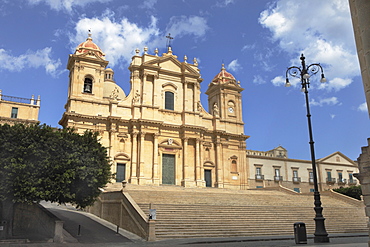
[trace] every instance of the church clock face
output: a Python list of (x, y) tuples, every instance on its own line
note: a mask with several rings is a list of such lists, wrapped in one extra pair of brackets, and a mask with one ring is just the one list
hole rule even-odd
[(234, 111), (233, 107), (229, 107), (228, 109), (230, 113), (233, 113)]

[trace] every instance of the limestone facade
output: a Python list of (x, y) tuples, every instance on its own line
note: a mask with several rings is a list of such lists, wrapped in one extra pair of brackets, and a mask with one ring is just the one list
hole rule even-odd
[[(247, 150), (247, 160), (249, 164), (249, 172), (248, 183), (251, 188), (257, 188), (276, 187), (280, 185), (300, 193), (314, 192), (313, 181), (312, 164), (310, 160), (303, 160), (288, 158), (288, 151), (284, 148), (280, 146), (272, 150), (264, 152), (260, 151)], [(336, 152), (328, 156), (315, 161), (317, 169), (319, 190), (323, 191), (336, 188), (357, 185), (359, 184), (353, 175), (358, 172), (357, 164), (340, 152)]]
[(38, 118), (39, 111), (40, 107), (40, 95), (36, 100), (33, 95), (30, 99), (4, 95), (2, 94), (2, 90), (0, 90), (0, 124), (8, 124), (13, 125), (14, 123), (33, 124), (39, 123)]
[(189, 187), (211, 187), (241, 189), (247, 188), (246, 140), (248, 136), (244, 135), (244, 124), (242, 118), (241, 84), (222, 66), (220, 71), (209, 84), (207, 92), (209, 112), (204, 109), (200, 101), (200, 84), (203, 80), (196, 60), (189, 64), (186, 57), (181, 63), (169, 46), (166, 53), (159, 55), (157, 48), (152, 56), (145, 47), (143, 54), (137, 49), (129, 67), (131, 90), (127, 95), (114, 80), (114, 71), (109, 68), (103, 52), (92, 40), (90, 34), (88, 39), (79, 45), (74, 53), (69, 56), (67, 68), (70, 72), (69, 76), (68, 97), (63, 116), (59, 123), (64, 127), (73, 127), (80, 133), (88, 130), (99, 131), (102, 144), (106, 146), (113, 161), (112, 172), (116, 174), (116, 182), (126, 181), (133, 184), (174, 185)]

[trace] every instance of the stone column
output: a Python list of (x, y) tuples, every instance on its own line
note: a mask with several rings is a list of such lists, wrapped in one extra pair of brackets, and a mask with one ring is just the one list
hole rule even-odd
[(138, 184), (137, 171), (137, 137), (138, 133), (136, 132), (134, 132), (131, 134), (132, 138), (132, 143), (131, 158), (132, 156), (131, 165), (131, 183), (134, 184)]
[[(145, 138), (145, 132), (141, 132), (140, 135), (140, 143), (139, 156), (139, 160), (140, 162), (138, 167), (139, 173), (139, 180), (143, 178), (144, 176), (144, 158), (145, 150), (144, 152)], [(140, 181), (139, 182), (140, 184)]]
[(195, 163), (196, 161), (195, 167), (196, 165), (195, 174), (195, 178), (197, 186), (201, 185), (202, 180), (201, 177), (201, 171), (200, 160), (201, 156), (200, 151), (200, 140), (198, 137), (196, 140), (196, 158)]
[(215, 144), (215, 154), (216, 172), (216, 187), (221, 188), (223, 188), (223, 170), (222, 163), (223, 165), (222, 151), (222, 147), (221, 143), (219, 139), (221, 137), (217, 137), (217, 140)]
[(187, 150), (188, 142), (188, 138), (183, 138), (183, 169), (182, 186), (186, 187), (186, 180), (188, 180), (188, 175), (187, 171), (188, 169), (188, 165), (187, 160), (188, 162), (187, 155)]
[(159, 133), (154, 133), (153, 142), (153, 169), (152, 180), (153, 184), (158, 185), (159, 185), (158, 162), (158, 139)]
[[(361, 186), (363, 198), (365, 205), (365, 212), (367, 217), (370, 217), (370, 138), (367, 139), (368, 143), (368, 146), (365, 146), (361, 148), (362, 152), (358, 158), (357, 160), (359, 168), (359, 173), (353, 175), (359, 179)], [(370, 246), (370, 240), (367, 245)]]

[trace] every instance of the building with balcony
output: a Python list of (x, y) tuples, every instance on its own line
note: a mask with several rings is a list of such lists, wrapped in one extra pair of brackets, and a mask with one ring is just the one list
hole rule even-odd
[(33, 95), (29, 98), (23, 98), (11, 96), (3, 95), (0, 89), (0, 124), (7, 124), (12, 125), (16, 123), (29, 124), (34, 124), (39, 123), (38, 118), (39, 111), (40, 107), (40, 95), (36, 100)]
[[(284, 148), (280, 146), (265, 152), (261, 151), (247, 150), (246, 155), (249, 168), (249, 175), (248, 182), (249, 188), (260, 188), (284, 186), (295, 191), (304, 193), (313, 191), (313, 184), (314, 184), (311, 160), (303, 160), (288, 158), (288, 151)], [(358, 173), (358, 168), (356, 163), (340, 152), (336, 152), (324, 158), (316, 160), (318, 179), (318, 184), (321, 191), (333, 188), (345, 187), (359, 184), (353, 176), (354, 173)]]

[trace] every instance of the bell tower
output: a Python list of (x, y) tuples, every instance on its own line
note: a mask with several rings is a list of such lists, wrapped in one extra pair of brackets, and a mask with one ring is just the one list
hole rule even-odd
[(242, 118), (242, 104), (241, 93), (244, 89), (240, 87), (240, 82), (236, 80), (234, 76), (230, 73), (226, 71), (224, 65), (222, 65), (221, 71), (217, 74), (209, 85), (207, 92), (208, 98), (209, 112), (215, 117), (220, 119), (220, 121), (227, 123), (227, 122), (239, 125), (238, 129), (233, 128), (236, 133), (234, 134), (239, 134), (244, 132), (243, 127), (244, 124)]
[(65, 106), (67, 112), (78, 111), (74, 106), (76, 101), (85, 100), (98, 100), (103, 98), (103, 83), (105, 79), (105, 69), (109, 62), (105, 60), (105, 55), (102, 51), (92, 40), (90, 32), (89, 35), (85, 42), (81, 43), (76, 49), (75, 53), (70, 55), (68, 61), (67, 68), (70, 72), (69, 77), (68, 100)]

